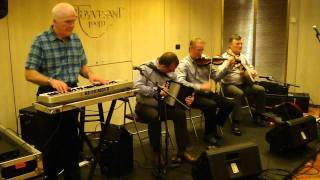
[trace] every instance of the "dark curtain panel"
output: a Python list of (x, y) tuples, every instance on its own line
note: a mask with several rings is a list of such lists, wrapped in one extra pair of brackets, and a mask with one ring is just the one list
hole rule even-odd
[(288, 0), (224, 0), (224, 9), (223, 50), (227, 49), (228, 45), (228, 37), (233, 34), (239, 34), (243, 39), (244, 45), (243, 52), (248, 58), (249, 62), (254, 64), (259, 74), (264, 76), (271, 75), (277, 80), (281, 81), (285, 81), (286, 71), (287, 45), (287, 12)]
[(254, 0), (225, 0), (224, 3), (224, 23), (223, 32), (224, 36), (223, 41), (223, 49), (221, 50), (225, 51), (228, 47), (228, 38), (233, 34), (239, 34), (243, 39), (244, 44), (243, 51), (247, 56), (249, 61), (252, 62), (253, 57), (253, 53), (254, 45), (253, 47), (254, 29)]
[(256, 41), (255, 64), (256, 68), (261, 75), (271, 75), (276, 79), (280, 81), (285, 81), (286, 71), (287, 47), (287, 8), (288, 4), (287, 0), (257, 0), (257, 9), (256, 32)]

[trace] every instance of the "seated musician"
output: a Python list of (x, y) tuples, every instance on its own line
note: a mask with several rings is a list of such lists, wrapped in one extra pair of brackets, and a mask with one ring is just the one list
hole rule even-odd
[[(59, 3), (53, 7), (52, 11), (53, 19), (52, 25), (48, 30), (37, 36), (34, 40), (25, 65), (25, 79), (39, 85), (37, 95), (47, 92), (58, 91), (62, 93), (67, 92), (72, 87), (77, 86), (79, 74), (88, 79), (92, 83), (98, 82), (104, 84), (108, 82), (104, 79), (94, 75), (87, 65), (87, 60), (80, 39), (73, 31), (77, 16), (76, 12), (73, 6), (67, 3)], [(42, 151), (45, 175), (50, 179), (57, 179), (58, 172), (58, 166), (62, 166), (64, 170), (64, 179), (80, 179), (79, 160), (80, 146), (78, 132), (78, 110), (72, 110), (54, 115), (49, 115), (38, 111), (37, 118), (42, 119), (36, 122), (43, 123), (33, 130), (40, 132), (41, 136), (36, 145)], [(56, 163), (60, 158), (63, 162), (60, 164)]]
[[(158, 163), (160, 162), (160, 167), (164, 165), (160, 144), (161, 132), (161, 122), (159, 119), (159, 109), (157, 97), (157, 86), (150, 81), (157, 82), (161, 86), (167, 90), (165, 86), (166, 82), (171, 79), (175, 79), (175, 75), (174, 71), (179, 63), (178, 57), (174, 53), (170, 52), (166, 52), (157, 59), (148, 63), (145, 68), (142, 72), (144, 75), (139, 74), (136, 78), (134, 82), (135, 87), (139, 89), (137, 96), (137, 102), (135, 110), (139, 118), (143, 121), (148, 123), (148, 131), (150, 143), (153, 149), (155, 165), (159, 165)], [(173, 120), (176, 140), (178, 148), (177, 156), (183, 160), (190, 162), (195, 161), (195, 158), (187, 152), (187, 147), (189, 144), (189, 134), (187, 129), (186, 116), (184, 110), (176, 106), (166, 105), (167, 119)], [(190, 96), (189, 98), (186, 98), (186, 103), (191, 105), (192, 99)], [(168, 96), (163, 90), (160, 93), (161, 96)], [(151, 79), (149, 81), (145, 76), (149, 77)], [(159, 161), (159, 156), (161, 158)]]
[(191, 87), (195, 90), (194, 102), (192, 103), (192, 107), (198, 108), (204, 113), (205, 121), (205, 125), (204, 140), (211, 145), (219, 146), (222, 143), (218, 140), (222, 139), (222, 137), (217, 131), (217, 125), (223, 126), (228, 116), (233, 109), (233, 102), (212, 92), (211, 79), (219, 80), (221, 73), (211, 68), (209, 63), (202, 63), (203, 51), (204, 51), (205, 43), (202, 39), (198, 38), (190, 40), (189, 49), (189, 55), (187, 56), (181, 61), (176, 70), (178, 82), (182, 83), (186, 86)]
[(262, 114), (264, 113), (265, 99), (265, 91), (263, 87), (258, 85), (251, 82), (250, 76), (246, 76), (241, 68), (242, 64), (248, 67), (248, 72), (253, 78), (257, 76), (257, 72), (253, 68), (253, 66), (249, 64), (245, 55), (241, 53), (243, 44), (240, 35), (232, 35), (229, 39), (229, 48), (223, 55), (223, 57), (228, 58), (230, 59), (224, 62), (220, 67), (219, 65), (219, 70), (226, 72), (222, 80), (222, 85), (223, 91), (225, 95), (233, 97), (236, 105), (233, 112), (232, 121), (232, 132), (237, 135), (241, 135), (241, 132), (239, 126), (240, 111), (244, 95), (253, 96), (256, 110), (254, 114), (254, 119), (256, 123), (260, 126), (264, 126), (264, 120)]

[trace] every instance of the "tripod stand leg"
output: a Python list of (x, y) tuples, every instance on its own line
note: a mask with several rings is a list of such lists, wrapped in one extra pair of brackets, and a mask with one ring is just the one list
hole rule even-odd
[[(137, 134), (139, 141), (141, 145), (142, 150), (146, 161), (147, 161), (147, 157), (143, 144), (142, 139), (140, 135), (140, 131), (139, 133), (136, 122), (136, 118), (133, 116), (134, 125), (136, 130), (137, 130)], [(128, 104), (130, 111), (131, 114), (134, 114), (132, 107), (128, 98), (125, 98), (125, 103), (129, 103)]]

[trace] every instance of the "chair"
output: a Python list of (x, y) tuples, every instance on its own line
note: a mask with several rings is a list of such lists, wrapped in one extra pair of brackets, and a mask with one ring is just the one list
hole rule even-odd
[[(252, 112), (247, 96), (244, 95), (243, 97), (245, 104), (240, 108), (247, 108), (250, 115), (250, 118), (253, 119), (253, 115)], [(221, 82), (219, 83), (220, 89), (219, 87), (220, 91), (220, 95), (229, 99), (235, 99), (231, 97), (226, 97), (223, 90), (221, 83)], [(232, 118), (229, 118), (231, 123), (232, 123)]]
[(202, 128), (203, 114), (201, 111), (200, 114), (192, 115), (193, 114), (192, 111), (196, 109), (189, 108), (191, 109), (189, 110), (187, 110), (186, 113), (187, 117), (186, 115), (186, 119), (190, 121), (190, 125), (191, 125), (194, 131), (195, 136), (198, 138), (199, 138), (198, 135), (195, 125), (194, 119), (196, 119), (200, 118), (200, 125)]
[[(144, 133), (148, 131), (148, 129), (147, 128), (143, 129), (139, 129), (138, 127), (138, 123), (147, 124), (141, 120), (137, 115), (138, 114), (134, 113), (133, 109), (130, 103), (128, 98), (127, 98), (125, 99), (124, 100), (125, 104), (124, 105), (124, 121), (123, 123), (125, 127), (127, 123), (126, 120), (127, 119), (131, 120), (134, 126), (135, 132), (130, 131), (128, 130), (131, 134), (136, 135), (138, 136), (139, 142), (145, 158), (145, 160), (147, 160), (147, 156), (145, 152), (145, 150), (143, 144), (143, 140), (146, 139), (141, 137), (141, 133)], [(169, 132), (168, 136), (172, 147), (174, 147), (172, 139)], [(126, 113), (127, 105), (129, 106), (130, 113)], [(164, 130), (160, 133), (165, 134), (166, 134), (166, 131)]]

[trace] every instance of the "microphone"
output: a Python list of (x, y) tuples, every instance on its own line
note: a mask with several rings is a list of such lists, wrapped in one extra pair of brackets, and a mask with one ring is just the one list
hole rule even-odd
[(260, 78), (264, 78), (270, 81), (274, 80), (273, 79), (273, 77), (271, 76), (257, 76)]
[(316, 35), (319, 35), (320, 34), (318, 29), (316, 25), (314, 25), (312, 26), (315, 31), (316, 31)]
[(144, 70), (140, 67), (138, 66), (133, 66), (132, 70), (133, 68), (133, 70), (137, 70), (141, 72)]

